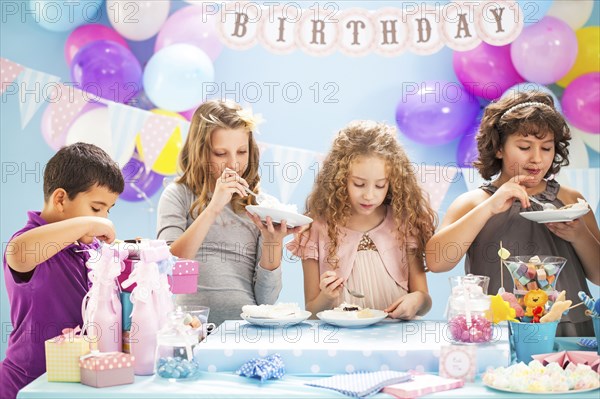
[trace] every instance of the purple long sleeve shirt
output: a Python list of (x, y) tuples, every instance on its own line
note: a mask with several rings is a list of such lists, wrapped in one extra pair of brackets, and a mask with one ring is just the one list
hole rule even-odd
[[(85, 264), (89, 257), (88, 251), (76, 252), (85, 249), (97, 248), (97, 245), (81, 245), (71, 244), (46, 261), (39, 264), (28, 277), (9, 268), (4, 254), (3, 262), (5, 283), (10, 303), (10, 313), (13, 329), (10, 335), (5, 359), (0, 364), (0, 398), (15, 398), (18, 391), (46, 371), (45, 340), (49, 339), (61, 334), (62, 329), (82, 326), (81, 303), (89, 288), (89, 283)], [(28, 212), (28, 221), (24, 228), (15, 233), (13, 237), (17, 236), (48, 223), (40, 217), (40, 212)], [(32, 257), (37, 256), (50, 248), (51, 243), (46, 249), (36, 245), (21, 249), (27, 253), (23, 256)], [(8, 245), (6, 251), (12, 250)]]

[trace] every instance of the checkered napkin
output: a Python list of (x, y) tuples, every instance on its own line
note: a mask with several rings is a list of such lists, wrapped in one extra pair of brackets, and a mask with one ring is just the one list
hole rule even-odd
[(263, 358), (254, 358), (244, 364), (237, 370), (237, 374), (247, 377), (255, 377), (260, 378), (261, 382), (271, 378), (280, 379), (285, 375), (285, 367), (280, 355), (278, 354), (274, 354)]
[(383, 371), (371, 372), (358, 372), (350, 374), (338, 375), (326, 378), (315, 380), (305, 383), (307, 385), (335, 390), (349, 396), (356, 397), (365, 397), (377, 392), (386, 386), (407, 381), (412, 378), (410, 373), (387, 370)]

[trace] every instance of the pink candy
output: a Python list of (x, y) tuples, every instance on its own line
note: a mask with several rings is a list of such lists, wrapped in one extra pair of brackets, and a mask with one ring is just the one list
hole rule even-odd
[(465, 314), (461, 314), (449, 319), (448, 324), (452, 339), (456, 341), (470, 343), (479, 343), (490, 342), (492, 335), (492, 329), (491, 322), (481, 315), (471, 315), (471, 323), (469, 327), (467, 324), (467, 320)]

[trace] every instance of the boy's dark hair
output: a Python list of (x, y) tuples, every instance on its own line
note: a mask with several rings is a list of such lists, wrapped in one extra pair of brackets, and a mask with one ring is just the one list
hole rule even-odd
[(60, 149), (47, 163), (44, 173), (44, 200), (47, 201), (55, 190), (59, 188), (65, 189), (70, 200), (75, 198), (79, 193), (89, 191), (95, 184), (106, 188), (115, 193), (122, 193), (124, 189), (124, 178), (118, 166), (104, 150), (92, 144), (79, 142)]
[[(547, 178), (551, 175), (558, 173), (562, 166), (567, 166), (569, 162), (568, 158), (569, 152), (568, 148), (571, 137), (570, 130), (564, 118), (556, 109), (553, 99), (549, 94), (534, 90), (522, 92), (513, 91), (496, 102), (490, 103), (485, 109), (477, 137), (479, 157), (473, 164), (484, 179), (489, 180), (502, 169), (502, 160), (497, 158), (496, 154), (502, 147), (509, 136), (514, 134), (531, 135), (541, 140), (547, 133), (553, 133), (554, 137), (555, 155), (552, 165), (544, 177)], [(534, 105), (539, 102), (544, 105)]]

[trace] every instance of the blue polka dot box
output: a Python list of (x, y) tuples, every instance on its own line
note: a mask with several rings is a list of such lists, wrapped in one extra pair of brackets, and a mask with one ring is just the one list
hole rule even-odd
[[(431, 321), (385, 322), (362, 328), (342, 328), (319, 321), (308, 321), (286, 327), (263, 327), (250, 324), (242, 320), (227, 320), (194, 349), (194, 358), (199, 364), (201, 370), (212, 372), (234, 372), (243, 364), (253, 358), (262, 357), (279, 353), (285, 365), (286, 374), (335, 374), (359, 371), (397, 370), (413, 370), (438, 373), (441, 347), (452, 343), (446, 322)], [(494, 336), (490, 343), (476, 345), (477, 363), (477, 373), (484, 373), (488, 367), (508, 366), (511, 362), (507, 328), (495, 327)]]

